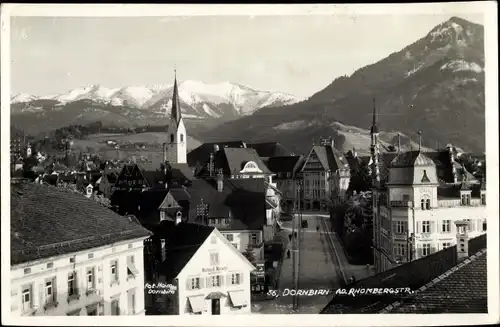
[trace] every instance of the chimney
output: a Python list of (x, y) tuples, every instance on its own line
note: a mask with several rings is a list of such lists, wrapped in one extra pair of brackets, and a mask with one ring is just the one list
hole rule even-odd
[(176, 213), (175, 224), (176, 226), (182, 222), (182, 213), (181, 211), (177, 211)]
[(468, 237), (469, 222), (465, 220), (455, 221), (457, 232), (456, 236), (457, 238), (456, 244), (457, 243), (456, 249), (457, 253), (457, 261), (459, 262), (465, 260), (468, 256), (468, 247), (469, 235)]
[(166, 239), (161, 239), (161, 260), (163, 263), (166, 259)]
[(223, 190), (223, 177), (222, 170), (219, 170), (217, 174), (217, 190), (218, 192), (222, 192)]

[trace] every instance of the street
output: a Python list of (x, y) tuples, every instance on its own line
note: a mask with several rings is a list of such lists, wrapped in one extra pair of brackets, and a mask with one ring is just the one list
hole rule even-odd
[[(316, 215), (303, 215), (302, 220), (308, 220), (308, 228), (301, 229), (300, 250), (300, 264), (299, 285), (297, 289), (307, 293), (298, 297), (298, 310), (293, 311), (293, 297), (287, 290), (294, 290), (293, 273), (293, 260), (285, 258), (282, 265), (279, 283), (279, 288), (276, 299), (254, 303), (252, 311), (256, 313), (267, 314), (300, 313), (319, 313), (331, 299), (333, 295), (332, 291), (338, 287), (338, 279), (337, 270), (334, 265), (332, 249), (329, 243), (327, 225), (321, 221), (328, 217)], [(293, 221), (283, 222), (283, 231), (288, 235), (292, 233)], [(289, 246), (292, 253), (291, 242)], [(315, 230), (319, 225), (319, 231)]]

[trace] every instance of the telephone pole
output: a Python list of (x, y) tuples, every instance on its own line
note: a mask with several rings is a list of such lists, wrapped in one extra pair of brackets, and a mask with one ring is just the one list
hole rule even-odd
[[(296, 199), (297, 197), (297, 209), (296, 214), (294, 218), (294, 231), (293, 235), (294, 241), (294, 260), (293, 264), (294, 268), (294, 288), (297, 292), (299, 288), (300, 262), (300, 249), (301, 227), (302, 216), (300, 203), (301, 197), (301, 181), (298, 181), (297, 188)], [(296, 310), (298, 309), (298, 296), (297, 293), (294, 297), (293, 305), (293, 309)], [(296, 229), (297, 233), (297, 236), (295, 236), (295, 225), (297, 225)]]

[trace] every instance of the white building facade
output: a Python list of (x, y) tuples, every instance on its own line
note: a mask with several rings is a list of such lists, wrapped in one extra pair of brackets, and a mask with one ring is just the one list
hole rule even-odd
[(237, 314), (250, 314), (251, 308), (250, 273), (256, 268), (215, 228), (207, 239), (203, 242), (196, 252), (172, 281), (176, 289), (176, 293), (168, 295), (169, 310), (170, 314), (185, 315), (214, 315)]
[(22, 263), (11, 267), (11, 313), (23, 316), (57, 316), (66, 315), (71, 316), (100, 315), (145, 315), (144, 300), (143, 245), (144, 237), (134, 239), (77, 252)]

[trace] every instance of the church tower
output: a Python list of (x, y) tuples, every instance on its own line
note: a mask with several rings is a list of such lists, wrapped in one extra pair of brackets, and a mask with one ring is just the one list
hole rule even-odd
[(164, 155), (163, 162), (168, 161), (171, 163), (187, 163), (187, 138), (186, 129), (182, 117), (177, 82), (175, 73), (173, 90), (171, 110), (170, 120), (167, 131), (167, 140), (164, 146)]
[(380, 186), (380, 182), (379, 159), (380, 154), (379, 139), (379, 131), (377, 123), (377, 111), (375, 103), (375, 99), (373, 99), (373, 119), (371, 129), (371, 157), (372, 165), (371, 169), (372, 175), (372, 186), (376, 187)]

